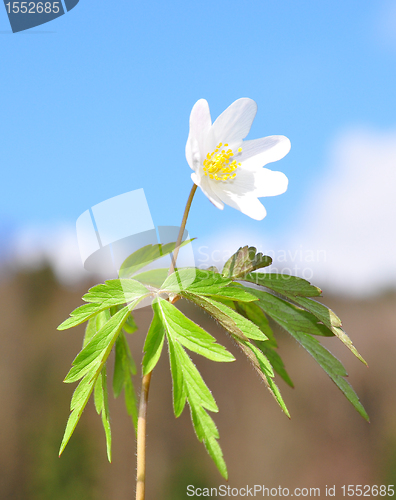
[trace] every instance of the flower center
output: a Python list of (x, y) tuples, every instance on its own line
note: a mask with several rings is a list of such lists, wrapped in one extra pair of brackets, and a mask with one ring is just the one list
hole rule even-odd
[[(205, 160), (203, 162), (203, 166), (204, 174), (211, 179), (222, 181), (233, 180), (236, 176), (235, 170), (242, 164), (241, 163), (237, 163), (235, 159), (231, 161), (229, 160), (235, 155), (231, 149), (222, 149), (223, 145), (221, 142), (212, 153), (208, 153)], [(238, 148), (238, 153), (242, 152), (242, 147)], [(225, 144), (223, 148), (227, 148), (229, 144)]]

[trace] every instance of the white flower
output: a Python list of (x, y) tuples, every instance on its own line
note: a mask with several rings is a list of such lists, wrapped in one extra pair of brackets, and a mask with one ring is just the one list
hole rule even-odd
[(186, 147), (187, 162), (194, 171), (191, 176), (193, 181), (217, 208), (223, 209), (226, 204), (257, 220), (262, 220), (267, 212), (257, 197), (280, 195), (286, 191), (289, 180), (283, 173), (262, 168), (266, 164), (279, 160), (290, 151), (290, 140), (283, 136), (271, 136), (253, 140), (243, 141), (250, 129), (257, 110), (256, 102), (248, 98), (241, 98), (232, 103), (212, 124), (208, 102), (202, 98), (195, 104), (190, 114), (190, 129)]

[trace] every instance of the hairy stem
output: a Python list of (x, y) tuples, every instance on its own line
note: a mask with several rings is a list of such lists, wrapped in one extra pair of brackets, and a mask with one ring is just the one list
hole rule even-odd
[[(146, 428), (147, 416), (148, 396), (152, 372), (151, 372), (143, 376), (139, 407), (137, 438), (137, 475), (136, 500), (145, 500), (145, 495), (146, 457)], [(184, 212), (178, 236), (173, 254), (172, 260), (168, 275), (172, 274), (174, 272), (181, 242), (184, 233), (187, 220), (192, 201), (198, 185), (194, 184), (190, 192)]]
[(136, 496), (136, 500), (144, 500), (145, 494), (146, 459), (145, 461), (146, 453), (146, 427), (147, 415), (148, 395), (152, 372), (142, 377), (142, 384), (139, 409), (137, 439), (137, 475)]

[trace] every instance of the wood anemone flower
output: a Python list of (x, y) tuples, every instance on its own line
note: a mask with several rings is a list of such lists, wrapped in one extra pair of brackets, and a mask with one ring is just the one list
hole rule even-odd
[(232, 103), (212, 124), (209, 107), (206, 99), (200, 99), (193, 107), (190, 117), (190, 129), (186, 147), (186, 156), (188, 164), (194, 171), (191, 176), (193, 181), (217, 208), (223, 209), (226, 204), (257, 220), (262, 220), (266, 215), (266, 210), (257, 197), (275, 196), (285, 192), (288, 185), (288, 179), (282, 172), (272, 171), (262, 166), (281, 159), (290, 151), (290, 140), (284, 136), (271, 136), (253, 140), (242, 141), (249, 132), (257, 110), (256, 102), (248, 98), (241, 98)]

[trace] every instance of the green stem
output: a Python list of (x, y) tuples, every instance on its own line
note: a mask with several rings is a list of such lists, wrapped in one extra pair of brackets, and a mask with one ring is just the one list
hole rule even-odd
[[(137, 475), (136, 500), (145, 500), (145, 495), (146, 459), (146, 430), (147, 416), (148, 396), (152, 372), (151, 372), (143, 376), (139, 407), (137, 438)], [(172, 274), (174, 272), (181, 242), (184, 233), (187, 220), (192, 201), (198, 185), (194, 184), (190, 192), (184, 212), (178, 236), (173, 254), (172, 261), (168, 275)]]

